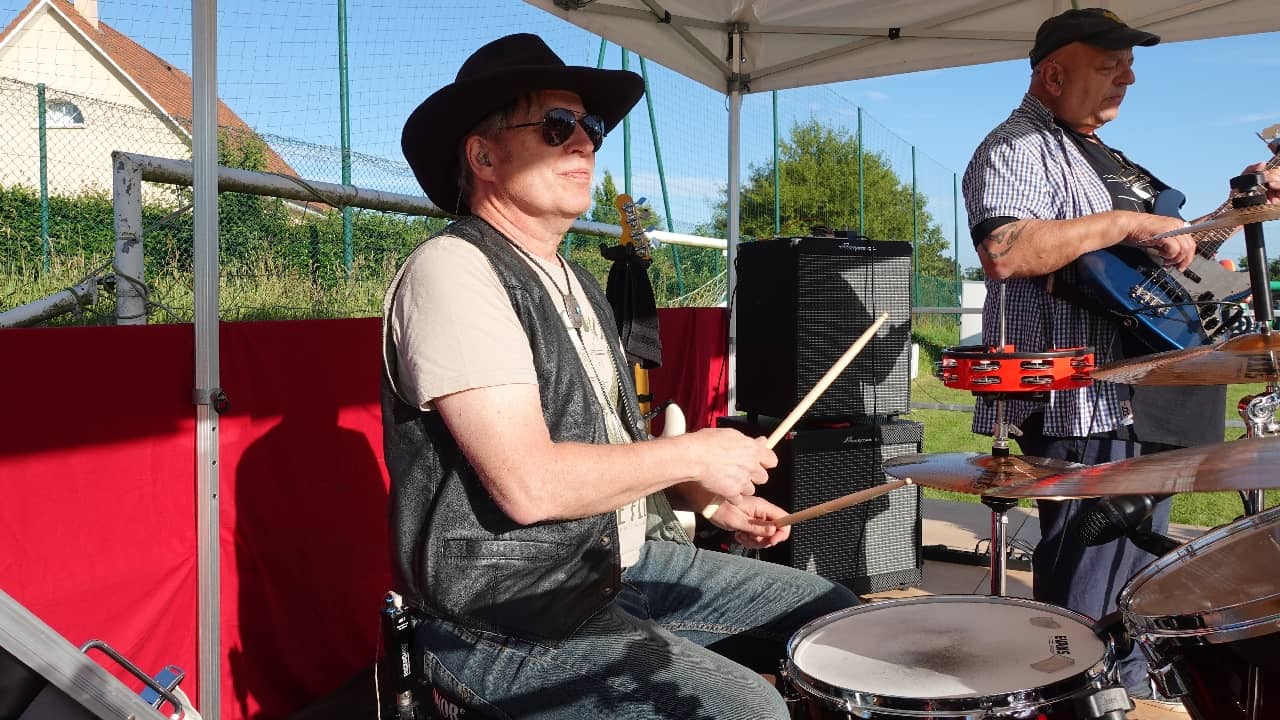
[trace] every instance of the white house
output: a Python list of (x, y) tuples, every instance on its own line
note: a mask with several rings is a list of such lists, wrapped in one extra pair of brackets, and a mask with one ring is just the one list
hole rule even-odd
[[(98, 0), (32, 0), (0, 33), (0, 185), (38, 187), (40, 167), (39, 116), (37, 105), (37, 85), (45, 85), (46, 169), (50, 195), (73, 195), (88, 191), (111, 191), (111, 151), (120, 150), (181, 159), (191, 158), (192, 79), (187, 74), (98, 19)], [(251, 128), (224, 103), (218, 102), (218, 124), (236, 134), (252, 135)], [(296, 174), (269, 146), (266, 153), (267, 170)]]

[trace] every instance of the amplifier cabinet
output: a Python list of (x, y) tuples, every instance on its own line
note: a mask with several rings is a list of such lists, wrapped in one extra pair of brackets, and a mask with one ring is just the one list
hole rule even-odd
[(808, 418), (833, 419), (906, 413), (910, 408), (910, 364), (912, 244), (899, 241), (872, 241), (857, 235), (851, 238), (789, 238), (744, 243), (737, 249), (736, 322), (736, 408), (756, 415), (785, 417), (879, 315), (888, 312), (888, 320), (854, 360), (804, 415)]
[[(920, 489), (912, 484), (861, 504), (793, 525), (789, 540), (760, 553), (763, 559), (812, 572), (845, 585), (860, 594), (919, 585), (922, 579), (921, 506)], [(792, 513), (891, 481), (881, 467), (887, 459), (922, 451), (923, 424), (899, 419), (881, 419), (839, 427), (792, 430), (775, 448), (780, 464), (770, 472), (769, 482), (757, 489), (757, 493)], [(752, 422), (741, 416), (718, 418), (717, 426), (734, 428), (754, 437), (771, 433), (778, 420), (770, 418)]]

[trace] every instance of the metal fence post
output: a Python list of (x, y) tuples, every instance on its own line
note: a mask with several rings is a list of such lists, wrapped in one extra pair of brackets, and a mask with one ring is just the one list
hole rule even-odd
[(130, 325), (147, 324), (142, 227), (142, 169), (140, 164), (126, 153), (114, 152), (112, 157), (113, 169), (113, 192), (112, 196), (115, 241), (114, 272), (117, 278), (116, 297), (116, 321), (118, 325)]
[(48, 162), (47, 154), (46, 85), (40, 82), (37, 86), (39, 157), (40, 213), (42, 262), (42, 272), (49, 273), (51, 264), (51, 248), (49, 236), (49, 207), (47, 174)]
[(920, 239), (919, 234), (918, 217), (917, 164), (916, 160), (917, 152), (916, 146), (911, 145), (912, 187), (912, 224), (913, 240), (912, 244), (913, 256), (913, 288), (912, 299), (913, 305), (919, 305), (919, 277), (920, 273), (919, 262), (919, 247)]

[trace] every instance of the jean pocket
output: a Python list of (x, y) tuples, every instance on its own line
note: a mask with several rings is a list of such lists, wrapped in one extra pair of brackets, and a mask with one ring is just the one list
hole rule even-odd
[(455, 675), (430, 651), (424, 651), (423, 664), (425, 679), (428, 684), (426, 702), (431, 706), (427, 717), (442, 720), (510, 720), (510, 717), (488, 702)]

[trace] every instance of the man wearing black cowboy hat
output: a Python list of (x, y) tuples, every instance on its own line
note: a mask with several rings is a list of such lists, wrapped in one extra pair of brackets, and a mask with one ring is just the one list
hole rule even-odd
[[(1082, 291), (1074, 261), (1085, 253), (1122, 244), (1145, 248), (1173, 271), (1187, 268), (1197, 249), (1189, 233), (1156, 240), (1161, 233), (1185, 226), (1180, 218), (1156, 214), (1158, 197), (1169, 186), (1097, 137), (1097, 130), (1117, 117), (1128, 88), (1135, 82), (1133, 47), (1156, 45), (1158, 36), (1129, 26), (1108, 9), (1071, 9), (1042, 22), (1030, 52), (1031, 82), (1020, 106), (979, 145), (966, 171), (963, 187), (971, 234), (987, 276), (988, 290), (983, 319), (984, 344), (1011, 343), (1023, 353), (1082, 346), (1093, 347), (1099, 364), (1149, 353), (1108, 311)], [(1140, 388), (1100, 382), (1086, 388), (1052, 393), (1048, 402), (1009, 400), (1007, 420), (1020, 429), (1019, 449), (1028, 455), (1094, 464), (1172, 448), (1222, 442), (1225, 398), (1223, 387)], [(1099, 618), (1115, 610), (1117, 596), (1127, 579), (1155, 558), (1125, 538), (1089, 548), (1078, 535), (1079, 520), (1100, 501), (1039, 502), (1041, 537), (1033, 558), (1033, 597)], [(1152, 697), (1145, 660), (1137, 650), (1121, 663), (1120, 676), (1133, 697)], [(980, 400), (975, 409), (974, 432), (992, 434), (996, 412), (992, 403)], [(1170, 502), (1158, 502), (1151, 522), (1156, 533), (1167, 530)], [(1280, 200), (1280, 170), (1267, 174), (1273, 201)]]
[(641, 97), (644, 83), (635, 73), (566, 66), (538, 37), (521, 33), (496, 40), (468, 57), (454, 81), (425, 100), (407, 120), (402, 139), (405, 156), (431, 201), (461, 218), (411, 254), (386, 294), (383, 399), (385, 458), (392, 481), (391, 520), (396, 587), (426, 618), (417, 628), (426, 678), (440, 698), (485, 717), (786, 718), (786, 705), (758, 672), (775, 672), (787, 638), (806, 621), (858, 602), (848, 590), (814, 575), (749, 559), (695, 550), (675, 519), (671, 504), (698, 510), (718, 495), (729, 499), (711, 520), (749, 547), (767, 547), (785, 539), (789, 532), (770, 523), (785, 511), (752, 494), (778, 460), (758, 439), (715, 427), (656, 441), (647, 437), (607, 301), (590, 274), (555, 253), (569, 227), (590, 206), (595, 154), (605, 136)]

